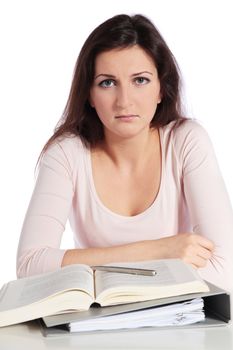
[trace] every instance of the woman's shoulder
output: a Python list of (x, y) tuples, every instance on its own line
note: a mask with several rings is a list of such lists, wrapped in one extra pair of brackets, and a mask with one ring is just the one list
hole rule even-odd
[(207, 131), (199, 121), (191, 119), (186, 119), (181, 123), (177, 125), (173, 122), (168, 124), (164, 129), (164, 139), (168, 149), (175, 155), (175, 157), (180, 164), (187, 164), (187, 162), (192, 162), (193, 164), (200, 161), (204, 159), (208, 156), (214, 156), (214, 149), (210, 138)]
[(70, 135), (64, 135), (56, 138), (49, 146), (46, 151), (46, 153), (54, 153), (61, 152), (61, 151), (67, 154), (70, 154), (75, 153), (77, 157), (77, 151), (82, 152), (83, 152), (85, 148), (84, 144), (79, 136), (72, 134), (68, 134)]
[(75, 166), (83, 156), (86, 150), (86, 148), (84, 144), (79, 136), (72, 134), (64, 135), (55, 139), (47, 148), (42, 157), (42, 162), (54, 162), (59, 163), (64, 165), (62, 166), (68, 166), (73, 169)]
[(164, 127), (164, 133), (168, 135), (169, 133), (170, 135), (171, 140), (176, 147), (185, 147), (189, 145), (193, 145), (197, 143), (202, 144), (210, 143), (210, 139), (207, 131), (200, 121), (198, 121), (195, 119), (189, 119), (187, 118), (178, 123), (174, 122), (169, 123), (168, 125)]
[(173, 121), (163, 127), (165, 131), (169, 131), (168, 132), (172, 131), (173, 135), (173, 136), (180, 135), (178, 136), (189, 134), (190, 132), (195, 133), (206, 133), (206, 131), (204, 127), (201, 123), (201, 122), (196, 119), (186, 118), (183, 119), (178, 121)]

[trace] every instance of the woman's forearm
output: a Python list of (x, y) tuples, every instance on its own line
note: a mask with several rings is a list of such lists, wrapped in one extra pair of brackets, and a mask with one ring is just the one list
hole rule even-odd
[(96, 265), (105, 264), (113, 262), (124, 262), (137, 261), (157, 259), (162, 258), (160, 249), (156, 249), (156, 245), (158, 245), (158, 241), (141, 241), (124, 245), (102, 248), (73, 249), (67, 250), (63, 258), (62, 262), (62, 266), (79, 263), (80, 264), (86, 264), (91, 266)]
[(113, 262), (125, 262), (149, 260), (169, 258), (179, 258), (192, 265), (197, 268), (204, 267), (212, 256), (214, 249), (214, 243), (199, 235), (187, 233), (181, 233), (174, 236), (165, 237), (160, 239), (154, 240), (141, 241), (124, 245), (102, 248), (72, 249), (65, 252), (62, 262), (62, 266), (79, 263), (80, 264), (94, 265), (105, 264)]

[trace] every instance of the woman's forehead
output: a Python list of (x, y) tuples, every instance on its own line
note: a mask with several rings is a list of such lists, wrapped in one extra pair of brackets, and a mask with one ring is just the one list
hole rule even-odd
[(138, 44), (130, 47), (124, 48), (114, 49), (107, 51), (102, 52), (97, 55), (95, 62), (95, 74), (103, 74), (102, 70), (105, 69), (110, 70), (109, 74), (113, 73), (114, 71), (123, 70), (125, 69), (135, 71), (135, 69), (139, 71), (143, 71), (147, 69), (156, 70), (155, 64), (153, 60), (147, 52), (142, 48)]

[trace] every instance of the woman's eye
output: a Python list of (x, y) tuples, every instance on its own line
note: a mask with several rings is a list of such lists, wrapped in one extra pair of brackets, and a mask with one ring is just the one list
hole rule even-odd
[(134, 79), (136, 80), (135, 81), (137, 85), (143, 85), (148, 83), (151, 81), (147, 78), (143, 77), (138, 77)]
[(108, 80), (105, 80), (99, 83), (99, 86), (106, 88), (111, 87), (114, 85), (114, 81), (110, 79), (106, 79)]

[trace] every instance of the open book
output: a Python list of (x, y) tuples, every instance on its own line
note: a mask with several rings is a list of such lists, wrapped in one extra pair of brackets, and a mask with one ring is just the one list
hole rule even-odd
[(12, 281), (4, 285), (0, 291), (0, 327), (18, 323), (51, 315), (88, 310), (92, 304), (97, 303), (101, 306), (105, 306), (138, 302), (155, 299), (181, 295), (192, 293), (197, 293), (210, 291), (208, 285), (199, 277), (198, 272), (189, 265), (178, 259), (167, 259), (132, 263), (124, 263), (110, 264), (117, 266), (153, 269), (157, 272), (155, 276), (150, 276), (134, 275), (119, 273), (99, 271), (94, 272), (89, 266), (80, 264), (72, 265), (64, 267), (56, 271)]

